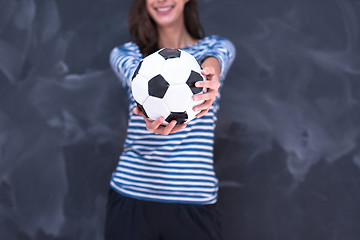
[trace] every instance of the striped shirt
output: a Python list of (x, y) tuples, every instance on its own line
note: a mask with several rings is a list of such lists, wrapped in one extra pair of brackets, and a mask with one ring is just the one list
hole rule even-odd
[[(131, 78), (137, 66), (142, 59), (138, 46), (131, 41), (121, 46), (115, 47), (110, 53), (110, 65), (127, 91), (129, 100), (129, 117), (127, 135), (124, 145), (124, 149), (120, 157), (118, 165), (112, 175), (110, 184), (113, 189), (124, 195), (142, 200), (198, 204), (211, 204), (217, 201), (218, 183), (213, 166), (213, 154), (214, 132), (220, 94), (205, 116), (193, 120), (188, 123), (187, 127), (176, 133), (168, 135), (157, 135), (146, 129), (146, 125), (142, 116), (133, 114), (132, 110), (136, 105), (131, 93)], [(222, 87), (225, 76), (235, 57), (235, 47), (229, 40), (215, 36), (209, 36), (192, 45), (181, 49), (190, 53), (200, 62), (207, 57), (212, 56), (218, 59), (221, 67), (220, 82)]]

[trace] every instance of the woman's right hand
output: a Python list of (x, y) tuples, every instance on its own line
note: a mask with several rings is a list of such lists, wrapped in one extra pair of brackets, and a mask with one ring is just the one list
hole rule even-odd
[(156, 134), (164, 135), (168, 135), (172, 133), (175, 133), (183, 129), (187, 126), (187, 122), (180, 125), (176, 125), (176, 120), (171, 121), (168, 125), (164, 126), (160, 124), (166, 119), (163, 117), (161, 117), (153, 121), (148, 119), (144, 114), (139, 107), (135, 107), (133, 110), (134, 114), (143, 116), (144, 119), (146, 123), (146, 126), (147, 130), (152, 131)]

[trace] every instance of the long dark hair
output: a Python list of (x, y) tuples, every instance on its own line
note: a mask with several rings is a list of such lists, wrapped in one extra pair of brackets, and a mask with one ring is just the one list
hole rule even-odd
[[(128, 15), (128, 22), (130, 33), (131, 41), (137, 44), (141, 52), (144, 57), (158, 50), (159, 48), (158, 37), (158, 33), (157, 29), (156, 24), (147, 11), (146, 6), (146, 0), (134, 0), (131, 8)], [(197, 0), (189, 0), (184, 7), (184, 17), (185, 25), (186, 29), (192, 38), (197, 39), (202, 39), (204, 36), (204, 31), (202, 26), (200, 23), (197, 6)]]

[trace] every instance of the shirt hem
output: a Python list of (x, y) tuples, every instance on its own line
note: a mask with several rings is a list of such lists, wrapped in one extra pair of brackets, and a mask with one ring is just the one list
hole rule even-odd
[(118, 186), (115, 183), (111, 182), (110, 187), (118, 193), (124, 196), (140, 200), (145, 201), (153, 202), (170, 203), (186, 204), (199, 205), (212, 205), (216, 203), (217, 201), (217, 196), (213, 197), (215, 198), (209, 201), (194, 201), (174, 200), (168, 200), (155, 198), (145, 197), (138, 196), (126, 193)]

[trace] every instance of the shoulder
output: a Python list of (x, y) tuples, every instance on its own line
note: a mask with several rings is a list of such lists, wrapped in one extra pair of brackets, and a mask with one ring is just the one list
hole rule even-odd
[(229, 39), (216, 35), (213, 35), (206, 37), (201, 40), (199, 42), (201, 46), (200, 48), (205, 50), (206, 54), (210, 54), (214, 55), (219, 58), (220, 57), (224, 60), (225, 60), (229, 59), (230, 63), (234, 60), (236, 53), (236, 49), (234, 45)]
[(204, 46), (211, 47), (226, 47), (235, 49), (235, 47), (233, 43), (228, 39), (223, 37), (221, 37), (217, 35), (210, 35), (212, 36), (208, 36), (200, 40), (200, 44)]
[(225, 55), (232, 59), (235, 57), (236, 53), (236, 49), (234, 45), (229, 39), (216, 35), (212, 35), (204, 38), (199, 41), (197, 45), (195, 50), (198, 51), (202, 52), (202, 54), (207, 55), (211, 54), (212, 55)]
[(140, 51), (138, 46), (134, 43), (132, 42), (128, 42), (124, 44), (119, 46), (114, 47), (111, 52), (110, 55), (130, 55), (135, 56), (142, 57), (142, 55)]

